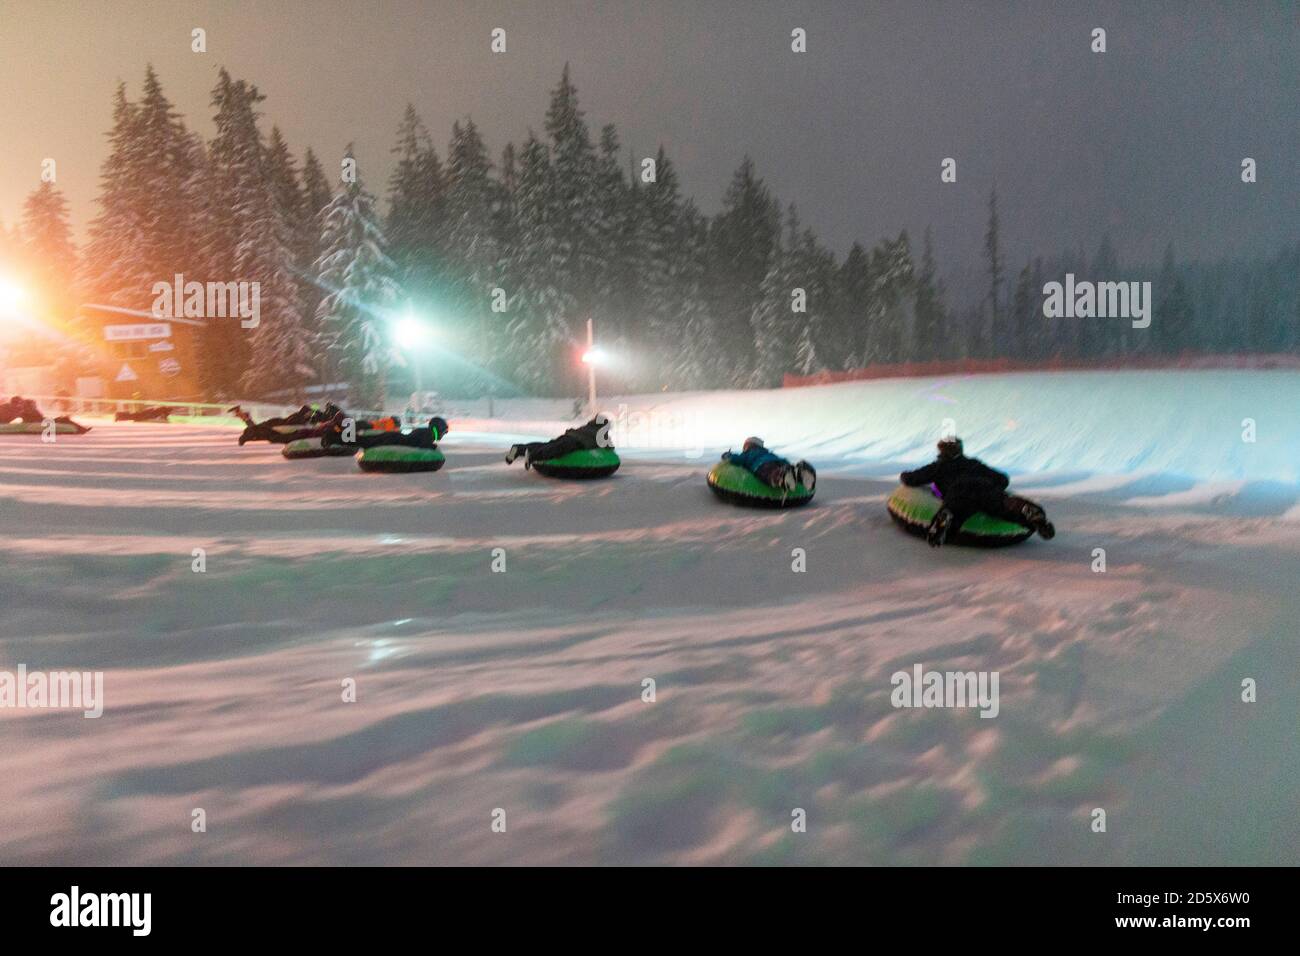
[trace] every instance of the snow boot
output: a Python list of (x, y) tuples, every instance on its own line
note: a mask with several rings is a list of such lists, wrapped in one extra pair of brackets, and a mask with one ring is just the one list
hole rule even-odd
[(794, 467), (795, 475), (797, 482), (802, 484), (809, 493), (814, 492), (817, 478), (815, 469), (805, 461), (800, 460)]
[(518, 445), (511, 445), (504, 458), (506, 464), (509, 465), (513, 463), (520, 455), (520, 450)]
[(1045, 512), (1041, 507), (1031, 502), (1022, 499), (1017, 501), (1020, 513), (1028, 526), (1045, 540), (1051, 540), (1055, 535), (1055, 527), (1047, 520)]
[(935, 515), (927, 529), (926, 540), (931, 547), (939, 547), (946, 543), (954, 518), (952, 511), (946, 507), (942, 507)]
[(787, 492), (792, 492), (796, 490), (798, 483), (798, 479), (795, 467), (787, 466), (781, 472), (779, 482), (779, 487)]
[(532, 465), (531, 456), (531, 450), (526, 450), (523, 457), (525, 470), (531, 470)]

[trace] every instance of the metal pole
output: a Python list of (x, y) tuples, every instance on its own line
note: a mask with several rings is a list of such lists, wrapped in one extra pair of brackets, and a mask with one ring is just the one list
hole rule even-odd
[(587, 321), (588, 355), (588, 375), (589, 409), (591, 415), (596, 415), (596, 388), (594, 354), (594, 336), (593, 319), (589, 317)]

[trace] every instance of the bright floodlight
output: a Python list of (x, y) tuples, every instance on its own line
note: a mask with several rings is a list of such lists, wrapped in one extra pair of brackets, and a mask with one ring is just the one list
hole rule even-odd
[(599, 348), (594, 347), (587, 350), (582, 354), (581, 359), (584, 363), (591, 365), (596, 365), (607, 364), (608, 360), (608, 354)]
[(424, 322), (412, 315), (406, 315), (397, 321), (394, 328), (395, 341), (404, 349), (411, 350), (418, 350), (428, 345), (433, 338), (432, 329)]
[(16, 310), (27, 298), (26, 291), (17, 283), (7, 277), (0, 276), (0, 311), (10, 312)]

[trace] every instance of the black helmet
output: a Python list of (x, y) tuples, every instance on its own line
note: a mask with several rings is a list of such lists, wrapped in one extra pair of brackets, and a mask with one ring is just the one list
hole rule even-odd
[(937, 445), (938, 457), (943, 460), (960, 457), (964, 454), (963, 444), (960, 438), (953, 436), (948, 436), (940, 439)]
[(444, 418), (436, 416), (430, 419), (429, 426), (432, 432), (432, 438), (434, 442), (438, 441), (448, 433), (450, 427)]

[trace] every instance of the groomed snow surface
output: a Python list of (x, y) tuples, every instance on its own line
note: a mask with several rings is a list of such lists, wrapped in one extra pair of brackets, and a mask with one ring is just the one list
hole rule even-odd
[[(453, 403), (447, 467), (435, 474), (364, 475), (349, 458), (289, 462), (266, 443), (237, 448), (232, 427), (95, 422), (88, 436), (0, 436), (0, 670), (104, 671), (105, 713), (0, 709), (0, 863), (150, 864), (351, 863), (1293, 864), (1300, 852), (1300, 704), (1300, 372), (1037, 373), (872, 382), (780, 391), (612, 399), (624, 468), (607, 482), (551, 482), (500, 461), (512, 437), (544, 437), (571, 423), (566, 402)], [(947, 425), (955, 425), (971, 452), (1013, 472), (1016, 488), (1046, 504), (1059, 537), (1000, 551), (932, 550), (893, 527), (883, 506), (900, 466), (922, 463)], [(792, 512), (752, 512), (718, 503), (703, 480), (718, 452), (752, 434), (819, 466), (817, 501)], [(974, 709), (895, 709), (890, 676), (920, 664), (927, 670), (998, 672), (999, 714), (986, 720)], [(1244, 679), (1258, 682), (1258, 703), (1241, 702)], [(794, 809), (807, 811), (807, 832), (791, 832)], [(207, 833), (191, 832), (194, 809), (205, 810)], [(206, 550), (206, 572), (191, 571), (194, 548)], [(794, 548), (805, 550), (807, 572), (792, 572)], [(1106, 810), (1106, 833), (1092, 831), (1094, 809)], [(356, 703), (341, 700), (347, 678), (356, 680)], [(495, 548), (504, 548), (506, 572), (492, 572)]]

